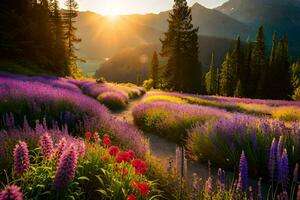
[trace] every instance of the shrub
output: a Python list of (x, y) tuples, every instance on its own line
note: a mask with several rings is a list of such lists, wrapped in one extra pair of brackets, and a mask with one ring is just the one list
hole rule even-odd
[(153, 88), (153, 80), (151, 79), (147, 79), (149, 80), (145, 80), (143, 83), (142, 87), (148, 91)]
[(118, 110), (125, 109), (128, 103), (128, 100), (118, 93), (114, 92), (105, 92), (101, 94), (97, 97), (97, 99), (98, 101), (103, 104), (111, 110)]
[(291, 97), (296, 101), (300, 101), (300, 87), (298, 87), (294, 92), (293, 96)]

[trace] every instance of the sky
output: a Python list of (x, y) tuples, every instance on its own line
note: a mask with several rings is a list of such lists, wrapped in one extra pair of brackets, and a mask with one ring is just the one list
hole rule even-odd
[[(111, 15), (134, 14), (157, 13), (167, 10), (171, 9), (173, 4), (173, 0), (77, 0), (79, 6), (79, 10), (83, 11), (87, 11), (87, 10), (95, 12), (100, 14), (107, 15)], [(219, 6), (227, 0), (187, 0), (190, 6), (197, 2), (208, 8), (213, 8)], [(63, 7), (65, 0), (59, 0), (62, 8)]]

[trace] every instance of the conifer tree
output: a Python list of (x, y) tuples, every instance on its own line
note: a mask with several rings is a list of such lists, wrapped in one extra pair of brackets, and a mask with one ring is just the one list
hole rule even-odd
[(201, 79), (202, 75), (201, 68), (201, 64), (198, 59), (198, 53), (199, 49), (198, 40), (198, 28), (194, 28), (192, 22), (191, 8), (188, 7), (186, 0), (174, 0), (174, 5), (172, 11), (169, 15), (169, 21), (168, 19), (169, 26), (168, 31), (164, 34), (164, 38), (161, 40), (162, 44), (161, 56), (168, 58), (167, 63), (165, 67), (164, 78), (166, 80), (166, 84), (169, 89), (173, 89), (178, 91), (191, 92), (200, 92), (201, 88)]
[(233, 68), (232, 66), (230, 54), (228, 53), (226, 56), (222, 65), (220, 77), (220, 94), (224, 96), (233, 96), (235, 88), (233, 73)]
[(243, 97), (244, 96), (243, 94), (243, 90), (240, 79), (237, 83), (237, 84), (234, 94), (235, 97)]
[(247, 39), (245, 51), (244, 56), (245, 54), (245, 61), (244, 76), (245, 76), (242, 84), (243, 86), (244, 96), (247, 97), (250, 95), (250, 76), (249, 78), (251, 71), (251, 67), (250, 69), (251, 62), (252, 48), (252, 44), (250, 38), (248, 37)]
[(154, 89), (158, 88), (159, 78), (159, 63), (158, 56), (156, 51), (154, 51), (154, 52), (151, 63), (151, 77), (153, 81), (153, 87)]
[(216, 94), (216, 73), (214, 63), (214, 55), (212, 52), (211, 61), (211, 62), (209, 70), (206, 75), (205, 78), (206, 92), (211, 95)]
[(292, 85), (294, 90), (299, 87), (300, 87), (300, 60), (298, 60), (298, 61), (293, 64), (292, 64), (291, 68), (292, 74), (291, 81), (292, 79)]
[(80, 76), (80, 72), (78, 66), (77, 67), (77, 62), (79, 59), (74, 52), (78, 49), (76, 49), (75, 44), (81, 41), (76, 35), (76, 30), (78, 29), (74, 26), (75, 20), (74, 20), (78, 15), (78, 10), (77, 12), (78, 6), (76, 0), (66, 0), (66, 11), (64, 14), (64, 20), (66, 24), (65, 38), (67, 42), (67, 46), (68, 64), (68, 72), (71, 76), (76, 77)]
[(217, 68), (216, 73), (216, 94), (219, 95), (220, 93), (220, 74), (221, 76), (219, 68)]
[(265, 45), (264, 30), (263, 26), (261, 26), (258, 31), (256, 38), (256, 40), (251, 56), (251, 61), (250, 68), (251, 66), (251, 71), (250, 84), (251, 82), (250, 89), (250, 96), (253, 97), (258, 97), (256, 98), (263, 97), (264, 93), (265, 73), (267, 64), (265, 50)]
[(244, 72), (244, 58), (242, 50), (240, 36), (238, 36), (236, 42), (235, 47), (233, 51), (231, 56), (232, 58), (233, 75), (234, 83), (237, 84), (238, 80), (240, 80)]

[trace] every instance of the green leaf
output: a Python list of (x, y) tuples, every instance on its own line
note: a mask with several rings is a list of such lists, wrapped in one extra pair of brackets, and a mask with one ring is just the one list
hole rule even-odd
[(103, 186), (104, 184), (103, 179), (98, 175), (96, 175), (96, 177)]
[(89, 178), (85, 176), (82, 176), (77, 179), (80, 180), (90, 181), (90, 179)]
[(107, 196), (107, 192), (105, 190), (99, 189), (101, 190), (97, 190), (97, 191), (106, 196)]

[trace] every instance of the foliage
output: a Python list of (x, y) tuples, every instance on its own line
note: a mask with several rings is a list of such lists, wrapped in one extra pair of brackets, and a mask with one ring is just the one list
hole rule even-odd
[(197, 31), (198, 33), (198, 28), (194, 28), (192, 22), (191, 8), (188, 7), (186, 0), (175, 0), (172, 12), (170, 12), (168, 21), (169, 27), (168, 31), (164, 34), (164, 38), (161, 40), (162, 46), (161, 55), (168, 59), (163, 76), (169, 89), (174, 89), (175, 91), (196, 92), (200, 92), (201, 86), (201, 79), (200, 79), (202, 71), (201, 64), (198, 59), (198, 54), (199, 48)]
[(143, 83), (143, 88), (148, 91), (149, 90), (153, 88), (155, 87), (153, 87), (154, 83), (153, 85), (153, 80), (151, 79), (147, 79), (149, 80), (145, 80)]
[(98, 97), (97, 96), (97, 100), (103, 104), (111, 110), (118, 110), (125, 109), (128, 103), (128, 101), (124, 96), (117, 94), (119, 93), (111, 92), (105, 92), (101, 94), (100, 93)]
[(294, 92), (293, 99), (297, 101), (300, 101), (300, 87), (296, 88), (296, 90)]
[(151, 64), (151, 77), (153, 81), (153, 88), (156, 89), (157, 89), (159, 81), (159, 65), (158, 56), (156, 52), (156, 50), (153, 55), (152, 61)]

